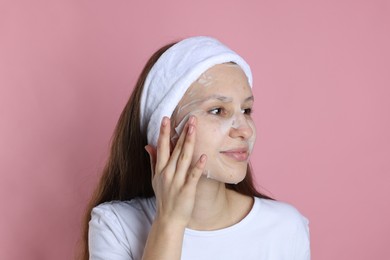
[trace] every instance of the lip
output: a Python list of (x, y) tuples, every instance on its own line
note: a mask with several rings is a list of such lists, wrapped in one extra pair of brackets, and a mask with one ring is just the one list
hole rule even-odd
[(222, 151), (219, 153), (223, 154), (228, 157), (235, 160), (240, 162), (247, 161), (249, 157), (249, 153), (247, 148), (237, 148), (239, 149), (234, 149)]

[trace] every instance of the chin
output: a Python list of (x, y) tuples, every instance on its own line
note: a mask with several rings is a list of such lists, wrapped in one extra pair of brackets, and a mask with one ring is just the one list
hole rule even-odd
[(236, 184), (240, 182), (245, 178), (247, 169), (239, 171), (233, 171), (235, 172), (230, 171), (220, 172), (216, 174), (207, 174), (207, 170), (204, 174), (208, 179), (211, 179), (228, 184)]
[(230, 176), (230, 178), (228, 178), (228, 179), (224, 181), (224, 183), (229, 184), (237, 184), (244, 180), (244, 179), (246, 175), (244, 174), (245, 175), (235, 176)]

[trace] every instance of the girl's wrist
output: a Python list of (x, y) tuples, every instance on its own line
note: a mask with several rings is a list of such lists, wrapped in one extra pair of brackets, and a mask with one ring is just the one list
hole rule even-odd
[(185, 228), (186, 228), (188, 223), (185, 222), (171, 217), (167, 217), (157, 214), (153, 223), (153, 225), (158, 226), (161, 231), (164, 232), (172, 232), (170, 233), (184, 232)]

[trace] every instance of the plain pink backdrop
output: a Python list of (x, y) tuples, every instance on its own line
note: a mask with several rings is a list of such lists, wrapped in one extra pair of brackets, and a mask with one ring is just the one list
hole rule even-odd
[(219, 39), (242, 55), (251, 65), (254, 73), (255, 117), (259, 136), (252, 161), (259, 186), (277, 199), (292, 203), (310, 220), (312, 259), (351, 259), (355, 260), (390, 259), (389, 235), (390, 224), (390, 3), (384, 0), (328, 1), (180, 1), (101, 1), (41, 1), (2, 0), (0, 4), (0, 195), (2, 202), (0, 217), (0, 259), (72, 259), (80, 233), (83, 211), (105, 161), (112, 131), (120, 113), (144, 64), (153, 51), (166, 43), (192, 35), (210, 35)]

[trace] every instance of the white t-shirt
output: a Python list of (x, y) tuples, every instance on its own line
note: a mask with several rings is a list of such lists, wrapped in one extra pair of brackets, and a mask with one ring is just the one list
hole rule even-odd
[[(219, 259), (228, 260), (233, 259), (252, 260), (310, 260), (310, 249), (308, 220), (304, 217), (291, 205), (277, 201), (255, 198), (253, 206), (248, 215), (237, 224), (223, 229), (212, 231), (198, 231), (189, 229), (185, 229), (182, 252), (182, 260), (215, 260)], [(148, 234), (152, 224), (156, 210), (155, 198), (148, 199), (134, 199), (130, 201), (116, 201), (104, 203), (94, 208), (92, 212), (92, 218), (89, 224), (89, 243), (90, 259), (119, 260), (141, 260)]]

